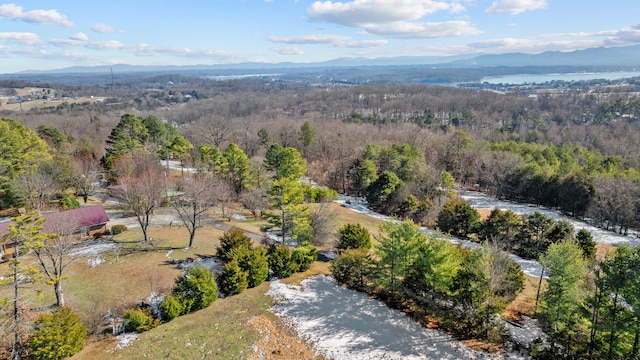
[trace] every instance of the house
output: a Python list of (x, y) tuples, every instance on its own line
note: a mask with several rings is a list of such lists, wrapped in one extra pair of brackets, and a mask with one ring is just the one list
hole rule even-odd
[[(102, 205), (96, 205), (67, 210), (46, 212), (41, 215), (45, 218), (44, 228), (44, 232), (49, 233), (55, 233), (61, 228), (72, 229), (74, 233), (79, 233), (84, 238), (92, 238), (99, 237), (105, 233), (106, 229), (106, 224), (109, 219)], [(4, 260), (12, 255), (14, 251), (14, 247), (12, 241), (2, 242), (0, 249), (0, 255)], [(0, 222), (0, 237), (4, 236), (12, 221)]]

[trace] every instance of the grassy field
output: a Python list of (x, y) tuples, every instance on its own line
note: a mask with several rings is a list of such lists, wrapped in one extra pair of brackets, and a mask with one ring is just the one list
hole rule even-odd
[[(110, 335), (110, 328), (105, 319), (106, 313), (122, 314), (124, 310), (146, 300), (152, 292), (165, 293), (169, 292), (175, 280), (182, 272), (175, 263), (182, 260), (214, 256), (223, 231), (211, 225), (197, 230), (194, 248), (184, 249), (188, 242), (188, 233), (182, 226), (150, 227), (151, 243), (141, 243), (142, 235), (141, 230), (130, 230), (116, 236), (113, 240), (119, 245), (118, 249), (93, 256), (79, 258), (73, 261), (66, 270), (67, 279), (63, 283), (66, 302), (83, 320), (93, 334), (89, 337), (85, 349), (72, 358), (77, 359), (127, 359), (140, 358), (199, 359), (203, 358), (222, 359), (309, 359), (316, 358), (311, 348), (268, 310), (272, 303), (270, 298), (265, 294), (269, 287), (267, 283), (236, 296), (216, 301), (212, 306), (196, 313), (181, 317), (138, 336), (131, 346), (116, 350), (119, 339)], [(22, 289), (33, 311), (27, 318), (33, 320), (39, 308), (45, 308), (56, 302), (52, 287), (42, 283)], [(263, 220), (233, 221), (230, 224), (252, 232), (259, 232), (259, 228), (264, 225)], [(297, 281), (314, 274), (328, 272), (328, 264), (316, 263), (308, 272), (296, 275), (291, 281)], [(12, 286), (6, 285), (0, 288), (0, 297), (11, 297)], [(93, 258), (101, 258), (105, 261), (97, 266), (90, 266), (88, 260)], [(0, 265), (0, 274), (5, 276), (9, 274), (8, 262)], [(21, 259), (22, 264), (33, 263), (36, 259), (26, 256)]]
[[(9, 97), (4, 97), (0, 98), (0, 110), (20, 112), (21, 111), (26, 112), (37, 108), (41, 109), (51, 107), (56, 107), (64, 103), (73, 104), (84, 104), (104, 101), (105, 98), (101, 97), (81, 97), (62, 99), (58, 97), (52, 100), (35, 99), (35, 97), (30, 94), (33, 90), (38, 91), (38, 94), (41, 98), (44, 93), (39, 92), (42, 88), (33, 88), (29, 87), (29, 88), (16, 89), (16, 95), (25, 98), (33, 97), (34, 99), (29, 101), (25, 101), (21, 104), (15, 102), (9, 103)], [(55, 89), (43, 88), (45, 89), (55, 93)]]
[[(198, 230), (193, 248), (186, 249), (189, 233), (181, 226), (150, 227), (151, 243), (143, 243), (141, 230), (130, 230), (118, 235), (113, 239), (118, 245), (118, 249), (94, 256), (78, 258), (67, 268), (64, 286), (66, 301), (81, 317), (92, 333), (84, 349), (73, 359), (131, 359), (138, 358), (197, 359), (317, 359), (310, 345), (301, 339), (281, 320), (268, 311), (273, 302), (265, 294), (269, 287), (269, 282), (235, 296), (218, 300), (210, 307), (189, 315), (180, 317), (142, 334), (128, 346), (119, 349), (120, 338), (112, 336), (105, 315), (109, 312), (117, 315), (143, 301), (153, 292), (168, 293), (182, 270), (175, 264), (183, 260), (214, 256), (223, 231), (211, 224)], [(360, 223), (376, 236), (381, 221), (352, 211), (337, 204), (325, 204), (325, 210), (335, 214), (334, 226), (338, 228), (347, 223)], [(538, 279), (526, 277), (525, 290), (504, 312), (508, 318), (516, 320), (520, 314), (532, 314)], [(23, 290), (31, 299), (30, 307), (35, 309), (49, 307), (56, 300), (51, 286), (41, 283), (32, 288)], [(244, 213), (246, 221), (232, 219), (225, 223), (259, 235), (265, 222)], [(315, 262), (307, 272), (295, 275), (283, 281), (296, 284), (311, 275), (329, 273), (329, 263)], [(9, 298), (12, 286), (0, 287), (0, 296)], [(90, 266), (88, 260), (99, 256), (105, 261), (97, 266)], [(0, 265), (0, 275), (7, 275), (9, 271), (7, 263)], [(25, 264), (32, 262), (33, 258), (26, 256), (21, 261)], [(220, 219), (220, 214), (212, 213), (213, 218)], [(35, 297), (35, 289), (42, 295)]]

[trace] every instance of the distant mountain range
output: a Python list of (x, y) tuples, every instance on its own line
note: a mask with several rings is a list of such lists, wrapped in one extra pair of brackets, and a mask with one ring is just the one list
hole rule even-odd
[(585, 66), (618, 69), (622, 68), (631, 69), (640, 68), (640, 45), (622, 47), (594, 48), (569, 52), (549, 51), (538, 54), (510, 53), (496, 55), (460, 56), (439, 57), (435, 56), (421, 57), (404, 56), (400, 57), (387, 57), (371, 59), (365, 58), (341, 58), (323, 62), (303, 63), (284, 62), (280, 63), (261, 63), (251, 62), (235, 64), (175, 66), (145, 66), (129, 65), (81, 66), (43, 71), (24, 71), (16, 74), (25, 75), (29, 74), (96, 73), (113, 71), (119, 73), (150, 73), (220, 71), (231, 72), (246, 71), (254, 73), (264, 71), (301, 71), (308, 69), (343, 67), (427, 66), (436, 69), (500, 67), (553, 66)]

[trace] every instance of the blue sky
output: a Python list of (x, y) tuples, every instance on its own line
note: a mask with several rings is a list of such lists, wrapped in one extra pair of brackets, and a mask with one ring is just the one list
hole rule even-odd
[(439, 56), (448, 55), (515, 52), (538, 53), (548, 50), (568, 51), (593, 47), (640, 44), (640, 0), (341, 0), (329, 1), (277, 0), (196, 0), (185, 2), (172, 0), (52, 1), (30, 1), (0, 2), (0, 74), (28, 70), (47, 70), (79, 65), (84, 66), (121, 64), (144, 65), (180, 65), (236, 63), (252, 61), (274, 63), (287, 61), (301, 63), (323, 61), (343, 57)]

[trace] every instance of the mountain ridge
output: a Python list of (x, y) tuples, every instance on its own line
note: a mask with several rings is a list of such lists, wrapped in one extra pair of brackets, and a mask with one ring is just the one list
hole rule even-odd
[(193, 71), (252, 71), (250, 72), (341, 67), (410, 66), (430, 66), (434, 68), (476, 68), (506, 66), (510, 67), (523, 66), (591, 66), (640, 68), (640, 45), (620, 47), (602, 47), (579, 50), (569, 52), (549, 51), (537, 54), (516, 53), (446, 56), (406, 56), (371, 58), (341, 58), (320, 62), (302, 63), (288, 62), (272, 63), (250, 62), (232, 64), (198, 65), (167, 65), (163, 66), (118, 64), (110, 65), (86, 66), (75, 66), (52, 70), (30, 70), (12, 73), (18, 75), (38, 74), (89, 73), (116, 71), (120, 73), (146, 72)]

